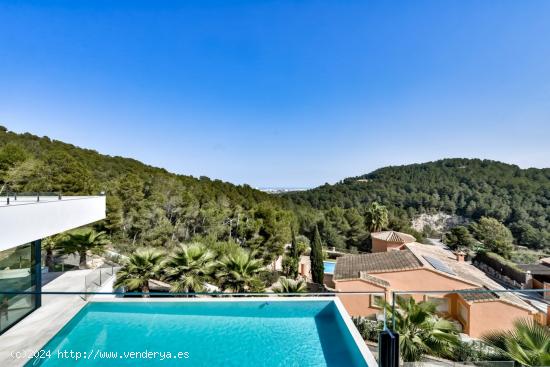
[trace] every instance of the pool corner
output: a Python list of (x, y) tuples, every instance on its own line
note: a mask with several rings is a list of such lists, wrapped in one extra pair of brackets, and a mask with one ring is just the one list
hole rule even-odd
[(379, 367), (375, 357), (369, 349), (367, 345), (353, 322), (350, 315), (349, 315), (340, 299), (337, 297), (334, 298), (334, 303), (346, 326), (350, 333), (362, 356), (366, 360), (368, 367)]

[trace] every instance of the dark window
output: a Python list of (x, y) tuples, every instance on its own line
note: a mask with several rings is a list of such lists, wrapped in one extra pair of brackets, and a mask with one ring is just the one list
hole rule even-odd
[[(39, 241), (0, 251), (0, 292), (27, 292), (41, 290), (35, 286), (40, 281), (39, 266), (40, 259), (36, 255), (36, 246), (40, 246)], [(39, 306), (36, 295), (20, 294), (0, 294), (0, 334), (8, 328), (20, 320)]]

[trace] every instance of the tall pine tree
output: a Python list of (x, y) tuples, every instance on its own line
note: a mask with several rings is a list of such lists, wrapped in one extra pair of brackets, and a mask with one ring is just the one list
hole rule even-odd
[(323, 258), (321, 238), (319, 232), (318, 227), (316, 224), (313, 241), (311, 245), (311, 251), (310, 255), (312, 279), (314, 283), (323, 284), (324, 270)]

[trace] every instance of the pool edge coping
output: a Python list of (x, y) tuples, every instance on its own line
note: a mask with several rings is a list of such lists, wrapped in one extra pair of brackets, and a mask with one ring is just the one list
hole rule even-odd
[(365, 341), (362, 337), (352, 320), (351, 317), (338, 297), (335, 297), (333, 300), (339, 312), (351, 335), (361, 354), (369, 367), (378, 367), (378, 364), (373, 354), (369, 349)]

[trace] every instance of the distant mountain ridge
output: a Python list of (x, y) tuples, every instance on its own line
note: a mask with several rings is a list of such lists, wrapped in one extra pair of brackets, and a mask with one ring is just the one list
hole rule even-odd
[(71, 188), (70, 181), (60, 182), (55, 182), (55, 174), (48, 175), (52, 181), (45, 180), (45, 177), (40, 177), (40, 182), (32, 183), (33, 177), (30, 173), (25, 177), (21, 177), (21, 182), (15, 185), (17, 189), (60, 191), (67, 194), (76, 193), (82, 194), (108, 190), (105, 184), (126, 174), (136, 174), (143, 178), (162, 176), (177, 179), (186, 184), (197, 184), (208, 181), (229, 192), (242, 190), (249, 193), (253, 192), (263, 198), (270, 197), (246, 185), (238, 185), (202, 176), (197, 178), (189, 175), (171, 173), (163, 168), (151, 166), (132, 158), (102, 154), (94, 150), (80, 147), (44, 136), (40, 137), (29, 133), (20, 134), (8, 131), (5, 127), (0, 127), (0, 149), (5, 149), (0, 158), (4, 158), (4, 162), (0, 162), (0, 170), (6, 169), (9, 164), (15, 165), (31, 158), (46, 165), (41, 167), (55, 172), (60, 167), (64, 168), (66, 174), (78, 173), (82, 182)]

